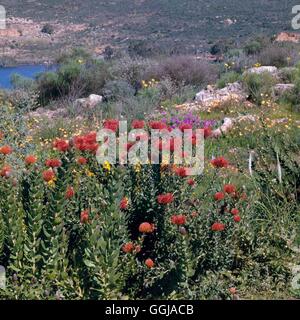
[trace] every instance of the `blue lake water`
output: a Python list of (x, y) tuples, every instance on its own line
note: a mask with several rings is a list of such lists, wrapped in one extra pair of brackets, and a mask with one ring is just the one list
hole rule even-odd
[(21, 66), (11, 67), (0, 67), (0, 89), (11, 89), (12, 87), (11, 81), (11, 76), (14, 74), (18, 74), (24, 77), (30, 78), (34, 79), (37, 74), (56, 69), (55, 68), (55, 67), (47, 65), (19, 65)]

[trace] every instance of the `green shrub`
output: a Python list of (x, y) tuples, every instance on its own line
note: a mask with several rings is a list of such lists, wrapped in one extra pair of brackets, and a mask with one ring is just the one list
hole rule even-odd
[(241, 80), (241, 75), (239, 73), (232, 71), (231, 72), (227, 72), (221, 75), (220, 79), (217, 82), (217, 87), (219, 88), (223, 88), (229, 83), (233, 83), (237, 81)]
[(208, 84), (213, 82), (217, 79), (218, 71), (217, 67), (205, 61), (197, 60), (191, 56), (173, 56), (162, 60), (156, 65), (152, 65), (154, 66), (147, 69), (146, 76), (147, 80), (151, 79), (160, 80), (166, 78), (168, 78), (176, 84), (179, 85), (185, 84), (186, 85), (194, 85), (199, 87), (203, 87)]
[(134, 89), (130, 84), (125, 81), (119, 80), (114, 80), (112, 81), (108, 81), (105, 85), (103, 89), (103, 95), (105, 99), (113, 101), (119, 100), (123, 100), (127, 98), (131, 97), (135, 94), (135, 90)]
[(261, 101), (268, 99), (272, 94), (272, 89), (276, 81), (272, 76), (272, 75), (266, 72), (262, 74), (248, 73), (243, 77), (243, 81), (244, 85), (246, 88), (250, 97), (253, 101), (259, 105), (263, 102)]
[(272, 44), (262, 50), (257, 57), (257, 61), (261, 64), (267, 66), (275, 66), (279, 68), (288, 66), (291, 62), (287, 58), (290, 57), (290, 52), (287, 48), (274, 44)]

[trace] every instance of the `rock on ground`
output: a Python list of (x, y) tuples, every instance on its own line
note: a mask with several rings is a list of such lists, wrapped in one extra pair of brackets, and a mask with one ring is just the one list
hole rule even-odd
[(102, 102), (103, 101), (103, 97), (99, 95), (93, 94), (92, 94), (87, 98), (76, 99), (74, 103), (75, 107), (80, 107), (85, 108), (92, 109)]
[(206, 90), (203, 90), (196, 94), (195, 100), (205, 108), (209, 108), (214, 107), (226, 102), (235, 100), (233, 101), (241, 102), (247, 100), (247, 95), (239, 82), (235, 82), (227, 85), (227, 86), (221, 89), (216, 89), (212, 86), (208, 86)]

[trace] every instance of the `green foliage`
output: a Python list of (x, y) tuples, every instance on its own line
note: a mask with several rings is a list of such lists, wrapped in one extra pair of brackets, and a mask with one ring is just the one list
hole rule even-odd
[(265, 100), (272, 95), (272, 88), (276, 82), (276, 81), (272, 75), (266, 72), (262, 74), (248, 73), (243, 77), (243, 82), (252, 100), (259, 105)]
[(222, 88), (224, 88), (227, 84), (236, 82), (237, 81), (241, 80), (241, 75), (233, 71), (229, 72), (227, 72), (221, 75), (220, 79), (217, 82), (217, 87), (221, 89)]

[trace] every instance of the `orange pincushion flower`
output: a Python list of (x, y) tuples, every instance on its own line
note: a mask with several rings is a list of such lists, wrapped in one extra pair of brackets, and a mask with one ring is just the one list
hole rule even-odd
[(139, 228), (139, 232), (144, 233), (152, 233), (154, 230), (154, 225), (147, 222), (144, 222), (140, 224)]
[(129, 242), (129, 243), (124, 244), (122, 247), (123, 252), (128, 253), (132, 252), (134, 250), (134, 246), (133, 243)]
[(37, 157), (36, 157), (33, 155), (29, 155), (25, 157), (25, 162), (27, 165), (31, 165), (36, 163), (37, 161)]
[(79, 157), (77, 160), (77, 162), (79, 165), (83, 165), (87, 164), (87, 159), (83, 157)]
[(54, 179), (55, 177), (55, 175), (52, 169), (47, 169), (49, 170), (45, 170), (42, 174), (44, 181), (48, 182)]
[(152, 259), (150, 258), (149, 258), (145, 261), (145, 265), (149, 268), (153, 268), (154, 267), (154, 263)]
[(12, 153), (12, 148), (10, 146), (6, 145), (1, 147), (0, 148), (0, 153), (4, 155), (8, 155)]

